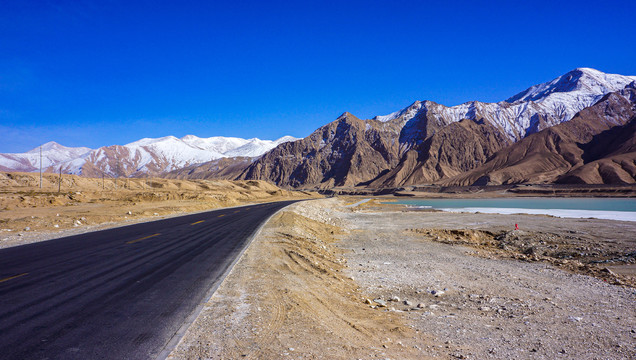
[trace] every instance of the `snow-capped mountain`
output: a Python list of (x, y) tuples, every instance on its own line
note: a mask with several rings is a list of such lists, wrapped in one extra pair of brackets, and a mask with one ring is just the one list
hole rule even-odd
[(301, 187), (367, 186), (377, 188), (419, 184), (428, 184), (466, 172), (481, 165), (497, 152), (529, 135), (570, 120), (580, 111), (591, 106), (608, 94), (619, 91), (636, 81), (636, 77), (605, 73), (589, 68), (577, 68), (551, 81), (534, 86), (504, 101), (493, 103), (474, 101), (450, 107), (430, 101), (417, 101), (404, 109), (368, 120), (361, 120), (347, 112), (331, 123), (320, 128), (303, 140), (278, 146), (249, 165), (239, 178), (268, 180), (280, 186)]
[[(76, 157), (67, 150), (58, 158), (51, 157), (49, 171), (56, 171), (61, 166), (63, 171), (91, 176), (132, 176), (157, 175), (178, 169), (187, 168), (186, 172), (175, 176), (185, 177), (195, 173), (202, 178), (206, 177), (205, 171), (231, 176), (220, 167), (233, 167), (231, 173), (240, 178), (268, 180), (280, 186), (303, 187), (366, 186), (380, 188), (436, 182), (477, 168), (499, 151), (535, 133), (570, 120), (579, 112), (597, 103), (608, 94), (620, 91), (636, 81), (636, 77), (605, 73), (589, 68), (577, 68), (553, 80), (533, 86), (501, 102), (489, 103), (474, 101), (450, 107), (430, 101), (417, 101), (404, 109), (368, 120), (361, 120), (346, 112), (334, 121), (321, 127), (304, 139), (284, 137), (275, 141), (219, 137), (203, 138), (189, 135), (180, 139), (172, 136), (154, 139), (142, 139), (123, 146), (115, 145), (89, 151), (78, 149)], [(37, 149), (32, 154), (0, 154), (0, 170), (34, 171), (39, 167)], [(227, 161), (223, 158), (240, 156), (252, 158)], [(606, 114), (605, 120), (614, 115)]]
[[(42, 168), (45, 169), (56, 164), (70, 161), (87, 155), (92, 149), (84, 147), (66, 147), (52, 141), (41, 146), (42, 162)], [(27, 172), (39, 170), (40, 164), (40, 146), (25, 153), (10, 153), (0, 154), (0, 170), (5, 171), (20, 171)]]
[[(504, 101), (496, 103), (486, 103), (478, 101), (473, 101), (455, 106), (449, 107), (430, 101), (417, 101), (408, 107), (385, 116), (377, 116), (373, 119), (381, 122), (398, 121), (406, 125), (411, 119), (421, 116), (435, 122), (437, 126), (445, 126), (463, 119), (478, 120), (485, 120), (498, 128), (508, 136), (512, 141), (516, 141), (530, 134), (569, 120), (579, 111), (594, 104), (607, 93), (621, 90), (627, 85), (636, 80), (636, 76), (627, 76), (615, 74), (606, 74), (597, 70), (588, 68), (577, 68), (551, 81), (533, 86), (522, 92)], [(420, 134), (411, 132), (403, 134), (407, 143), (415, 142)]]
[[(64, 173), (80, 174), (92, 176), (100, 176), (104, 174), (108, 176), (126, 176), (155, 175), (194, 164), (227, 157), (257, 157), (283, 142), (298, 140), (294, 137), (286, 136), (276, 140), (245, 139), (229, 137), (218, 137), (202, 138), (192, 135), (187, 135), (180, 139), (173, 136), (168, 136), (160, 138), (145, 138), (122, 146), (118, 145), (107, 146), (96, 149), (84, 148), (73, 148), (65, 147), (53, 142), (42, 145), (43, 158), (42, 163), (43, 170), (56, 171), (61, 167)], [(35, 171), (39, 169), (40, 163), (39, 147), (26, 153), (20, 154), (0, 154), (0, 170), (7, 171)]]

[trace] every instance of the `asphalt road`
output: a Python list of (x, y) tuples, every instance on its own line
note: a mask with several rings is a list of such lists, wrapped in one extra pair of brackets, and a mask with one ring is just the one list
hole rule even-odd
[(210, 289), (216, 287), (259, 226), (274, 213), (293, 202), (277, 202), (201, 213), (84, 234), (0, 250), (0, 359), (151, 359), (161, 353), (187, 319), (207, 297)]

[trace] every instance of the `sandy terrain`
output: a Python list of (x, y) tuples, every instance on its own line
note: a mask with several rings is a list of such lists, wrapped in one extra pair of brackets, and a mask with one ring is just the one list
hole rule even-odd
[[(359, 199), (325, 199), (291, 205), (276, 216), (263, 230), (212, 298), (171, 355), (170, 359), (225, 359), (229, 358), (278, 359), (386, 359), (458, 358), (473, 359), (627, 359), (636, 357), (636, 292), (633, 287), (613, 284), (633, 284), (633, 277), (628, 274), (595, 273), (588, 268), (612, 266), (630, 266), (636, 237), (636, 224), (588, 219), (561, 219), (545, 216), (462, 214), (407, 211), (394, 206), (379, 206), (376, 202), (357, 203)], [(531, 241), (535, 248), (532, 253), (522, 254), (527, 248), (523, 241)], [(555, 244), (565, 248), (563, 255), (550, 251)], [(574, 259), (565, 259), (574, 252), (589, 252)], [(509, 231), (519, 222), (523, 230), (516, 233)], [(613, 260), (606, 263), (592, 263), (601, 258)], [(584, 242), (591, 250), (578, 250)]]
[(12, 246), (116, 226), (157, 219), (168, 216), (177, 216), (187, 213), (252, 203), (301, 198), (320, 197), (316, 194), (283, 190), (263, 181), (235, 181), (144, 179), (95, 179), (63, 174), (61, 185), (57, 174), (43, 174), (43, 188), (39, 188), (39, 174), (29, 173), (0, 173), (0, 248)]

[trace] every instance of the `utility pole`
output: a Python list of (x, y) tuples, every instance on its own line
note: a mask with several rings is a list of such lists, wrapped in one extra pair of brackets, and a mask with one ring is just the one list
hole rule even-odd
[(42, 189), (42, 148), (40, 145), (40, 157), (39, 161), (40, 169), (40, 189)]

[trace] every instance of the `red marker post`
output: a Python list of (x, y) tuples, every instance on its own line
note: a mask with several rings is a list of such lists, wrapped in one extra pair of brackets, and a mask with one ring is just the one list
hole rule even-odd
[(519, 230), (518, 224), (516, 222), (515, 225), (515, 230)]

